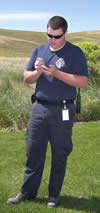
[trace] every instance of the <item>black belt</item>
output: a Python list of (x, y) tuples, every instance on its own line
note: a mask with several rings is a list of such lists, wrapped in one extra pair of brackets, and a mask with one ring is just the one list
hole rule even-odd
[(74, 100), (69, 100), (71, 99), (60, 101), (51, 101), (43, 100), (36, 98), (37, 102), (41, 104), (48, 105), (60, 105), (69, 104), (73, 104), (74, 102)]

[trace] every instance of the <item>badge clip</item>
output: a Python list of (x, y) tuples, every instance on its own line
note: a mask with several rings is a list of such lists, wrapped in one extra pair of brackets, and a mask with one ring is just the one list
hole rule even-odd
[(64, 108), (65, 111), (67, 109), (66, 104), (66, 100), (63, 100)]

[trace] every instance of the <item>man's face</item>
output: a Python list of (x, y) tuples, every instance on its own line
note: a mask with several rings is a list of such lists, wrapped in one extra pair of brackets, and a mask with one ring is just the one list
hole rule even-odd
[[(66, 41), (65, 39), (67, 34), (67, 31), (64, 33), (61, 28), (60, 28), (56, 30), (53, 29), (49, 26), (47, 29), (47, 33), (48, 41), (51, 47), (55, 50), (57, 50), (63, 47)], [(59, 38), (56, 37), (57, 35), (58, 37)]]

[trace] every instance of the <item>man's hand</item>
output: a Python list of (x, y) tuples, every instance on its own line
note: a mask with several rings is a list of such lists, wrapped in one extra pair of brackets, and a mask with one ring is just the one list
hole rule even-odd
[(39, 73), (43, 73), (42, 72), (41, 66), (45, 64), (44, 63), (43, 59), (38, 57), (35, 62), (35, 71), (36, 69)]
[(44, 65), (42, 65), (41, 68), (42, 72), (46, 74), (47, 76), (51, 77), (55, 77), (57, 72), (57, 70), (55, 66), (53, 65), (49, 65), (49, 67), (48, 67)]

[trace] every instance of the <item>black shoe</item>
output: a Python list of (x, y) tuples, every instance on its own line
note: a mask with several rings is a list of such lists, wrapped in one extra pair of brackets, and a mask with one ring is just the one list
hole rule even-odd
[(19, 193), (16, 197), (12, 198), (9, 198), (7, 202), (7, 204), (17, 204), (21, 202), (21, 201), (30, 200), (34, 199), (27, 194), (25, 194)]
[(53, 208), (57, 207), (57, 206), (59, 203), (59, 197), (49, 197), (48, 199), (48, 203), (47, 207), (49, 208)]

